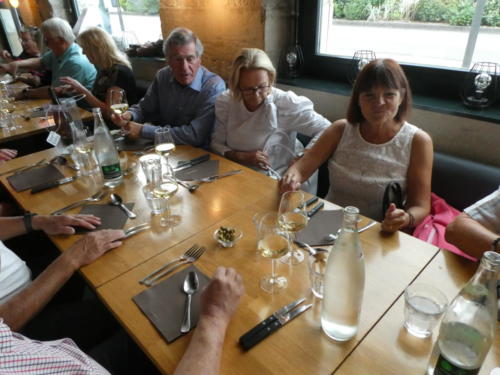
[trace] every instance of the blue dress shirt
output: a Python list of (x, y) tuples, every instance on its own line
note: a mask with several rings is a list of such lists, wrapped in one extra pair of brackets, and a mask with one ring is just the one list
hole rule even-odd
[(66, 76), (72, 77), (78, 81), (89, 90), (92, 89), (97, 72), (93, 64), (91, 64), (87, 58), (82, 52), (81, 47), (74, 43), (72, 43), (61, 56), (55, 56), (52, 51), (46, 52), (41, 58), (42, 67), (52, 72), (52, 86), (61, 86), (60, 78)]
[(200, 66), (194, 79), (189, 86), (183, 86), (177, 83), (172, 74), (170, 67), (166, 67), (158, 71), (144, 98), (136, 105), (131, 106), (132, 120), (144, 124), (141, 131), (141, 137), (153, 139), (156, 126), (148, 123), (154, 123), (162, 126), (171, 125), (173, 139), (176, 144), (187, 144), (197, 147), (208, 147), (210, 140), (215, 118), (214, 111), (215, 100), (225, 89), (225, 82), (217, 75)]

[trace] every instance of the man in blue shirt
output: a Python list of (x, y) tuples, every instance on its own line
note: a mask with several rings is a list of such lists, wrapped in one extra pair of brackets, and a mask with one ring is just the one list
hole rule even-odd
[(163, 49), (168, 65), (157, 73), (144, 98), (136, 105), (122, 115), (113, 114), (112, 119), (115, 124), (125, 129), (131, 139), (140, 137), (153, 139), (156, 126), (151, 123), (163, 126), (168, 125), (172, 127), (172, 136), (175, 144), (189, 144), (196, 147), (208, 147), (210, 141), (214, 120), (214, 104), (216, 99), (225, 89), (225, 84), (219, 76), (209, 71), (201, 65), (201, 59), (203, 48), (201, 42), (193, 32), (184, 28), (175, 28), (164, 42)]
[[(20, 68), (24, 68), (37, 70), (41, 68), (51, 71), (52, 77), (51, 86), (55, 87), (61, 86), (60, 77), (69, 76), (75, 79), (91, 90), (96, 76), (96, 69), (82, 53), (81, 49), (74, 41), (75, 37), (70, 26), (67, 21), (59, 18), (51, 18), (42, 23), (41, 29), (46, 46), (51, 49), (40, 57), (17, 61), (2, 65), (0, 68), (14, 74)], [(16, 97), (17, 99), (36, 98), (48, 98), (49, 94), (46, 86), (31, 90), (24, 90)]]

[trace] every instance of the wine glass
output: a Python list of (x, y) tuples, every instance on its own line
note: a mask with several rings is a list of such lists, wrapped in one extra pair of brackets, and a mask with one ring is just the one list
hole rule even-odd
[(108, 92), (108, 103), (113, 112), (119, 115), (121, 115), (127, 111), (129, 107), (126, 96), (125, 90), (121, 89), (113, 89)]
[(171, 126), (166, 126), (164, 127), (160, 127), (156, 129), (154, 133), (155, 149), (156, 153), (166, 158), (166, 162), (168, 165), (168, 156), (173, 152), (174, 152), (176, 147), (171, 134)]
[(281, 257), (289, 251), (289, 243), (286, 237), (286, 234), (278, 224), (278, 215), (275, 213), (265, 213), (257, 222), (258, 241), (257, 248), (261, 255), (266, 258), (271, 258), (271, 275), (267, 275), (260, 279), (260, 287), (265, 291), (271, 294), (274, 294), (279, 292), (287, 287), (287, 281), (286, 277), (276, 275), (275, 269), (276, 267), (276, 259)]
[(282, 262), (294, 265), (301, 263), (304, 259), (304, 255), (294, 243), (296, 233), (306, 227), (308, 220), (306, 209), (304, 193), (297, 191), (291, 191), (283, 194), (280, 201), (278, 222), (283, 231), (287, 232), (290, 246), (290, 252), (279, 260)]
[(160, 220), (160, 225), (164, 227), (168, 226), (171, 221), (170, 210), (170, 206), (169, 202), (171, 198), (175, 195), (178, 189), (178, 184), (172, 167), (167, 163), (165, 167), (161, 169), (161, 177), (157, 180), (153, 182), (154, 187), (152, 193), (153, 197), (157, 199), (161, 199), (164, 207), (164, 211), (162, 216)]

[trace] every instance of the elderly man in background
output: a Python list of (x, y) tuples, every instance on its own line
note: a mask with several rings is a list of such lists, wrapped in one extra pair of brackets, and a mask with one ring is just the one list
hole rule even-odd
[(466, 209), (449, 224), (446, 229), (446, 241), (456, 246), (465, 252), (479, 259), (485, 251), (491, 250), (500, 252), (500, 186), (496, 191), (485, 197)]
[[(68, 22), (59, 18), (51, 18), (42, 23), (41, 29), (45, 43), (50, 50), (40, 57), (16, 61), (6, 64), (0, 65), (0, 71), (2, 70), (15, 75), (18, 69), (39, 70), (44, 68), (52, 73), (51, 86), (61, 86), (60, 78), (67, 76), (74, 78), (84, 86), (90, 89), (92, 88), (96, 75), (96, 69), (82, 53), (81, 47), (74, 43), (75, 37)], [(42, 87), (35, 89), (23, 89), (16, 97), (16, 99), (39, 98), (49, 98), (49, 93), (47, 87)]]
[(196, 147), (208, 147), (214, 121), (214, 104), (217, 97), (226, 88), (223, 80), (217, 75), (209, 71), (201, 65), (201, 58), (203, 51), (202, 43), (192, 31), (184, 28), (175, 28), (164, 42), (163, 51), (169, 65), (160, 70), (156, 75), (144, 98), (136, 105), (122, 115), (113, 115), (112, 119), (115, 124), (125, 129), (131, 138), (153, 138), (156, 127), (150, 123), (172, 126), (172, 138), (176, 144), (189, 144)]

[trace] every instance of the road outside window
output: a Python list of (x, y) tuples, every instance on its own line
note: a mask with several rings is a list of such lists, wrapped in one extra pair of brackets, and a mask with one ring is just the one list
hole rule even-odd
[(373, 50), (377, 57), (390, 57), (401, 63), (406, 63), (455, 68), (469, 68), (474, 62), (483, 61), (500, 63), (500, 21), (500, 8), (497, 0), (321, 0), (319, 19), (320, 33), (318, 44), (320, 54), (348, 57), (352, 57), (357, 50)]

